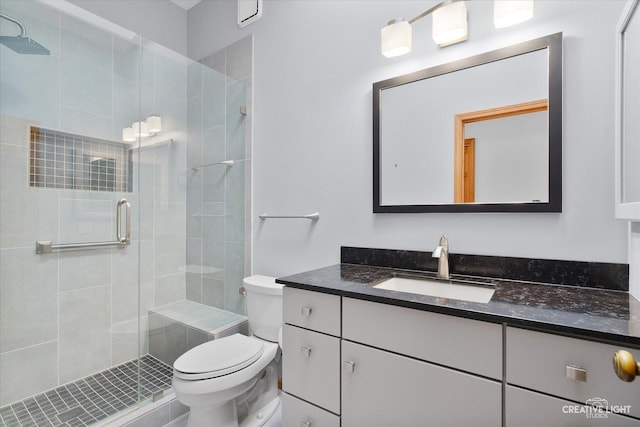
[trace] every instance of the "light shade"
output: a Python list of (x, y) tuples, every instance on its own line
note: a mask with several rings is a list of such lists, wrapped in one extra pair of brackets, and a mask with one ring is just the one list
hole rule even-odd
[(494, 0), (494, 23), (496, 28), (502, 28), (517, 24), (532, 18), (533, 16), (533, 0)]
[(134, 129), (131, 127), (126, 127), (128, 128), (123, 128), (122, 133), (122, 137), (123, 141), (128, 142), (134, 142), (136, 141), (136, 137)]
[(147, 118), (146, 121), (148, 132), (155, 133), (162, 131), (162, 126), (161, 117), (156, 115), (152, 115)]
[(439, 8), (433, 12), (433, 23), (432, 36), (437, 45), (442, 47), (467, 40), (468, 36), (467, 9), (464, 1), (459, 1)]
[(411, 51), (412, 37), (412, 32), (411, 25), (405, 20), (401, 18), (389, 21), (388, 25), (381, 30), (381, 52), (386, 57), (393, 57), (405, 54)]
[(133, 122), (132, 127), (135, 135), (141, 137), (145, 137), (149, 136), (149, 133), (146, 122), (142, 121), (143, 122)]

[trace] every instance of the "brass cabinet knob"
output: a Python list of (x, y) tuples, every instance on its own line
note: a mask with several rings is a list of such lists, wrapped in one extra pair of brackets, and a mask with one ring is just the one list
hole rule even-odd
[(640, 375), (640, 362), (636, 362), (633, 355), (629, 352), (625, 350), (619, 350), (615, 352), (613, 359), (613, 365), (614, 371), (619, 378), (624, 381), (629, 382), (633, 381), (637, 375)]

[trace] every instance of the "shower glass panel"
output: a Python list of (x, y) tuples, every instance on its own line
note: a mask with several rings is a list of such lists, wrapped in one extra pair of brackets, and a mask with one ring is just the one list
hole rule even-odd
[[(35, 54), (0, 44), (0, 415), (4, 426), (27, 425), (30, 417), (37, 425), (88, 424), (111, 417), (141, 401), (138, 361), (146, 353), (139, 345), (139, 227), (138, 166), (130, 154), (135, 145), (122, 143), (122, 126), (140, 118), (140, 62), (141, 42), (137, 36), (125, 38), (60, 12), (38, 1), (1, 1), (0, 12), (22, 23), (31, 38), (48, 50), (48, 54)], [(116, 241), (116, 203), (125, 198), (132, 204), (132, 237), (129, 245), (36, 253), (35, 241), (48, 241), (57, 244)], [(0, 17), (0, 35), (10, 38), (20, 33), (19, 24)], [(116, 399), (90, 399), (91, 394), (119, 388), (124, 392)]]
[[(197, 63), (126, 30), (108, 29), (36, 0), (1, 0), (0, 13), (0, 426), (90, 425), (124, 416), (132, 418), (131, 409), (171, 400), (172, 362), (183, 352), (200, 343), (237, 331), (247, 333), (243, 298), (238, 292), (244, 277), (250, 274), (251, 95), (252, 41), (250, 36)], [(130, 241), (117, 242), (118, 207), (124, 198), (131, 204)], [(110, 242), (109, 246), (62, 250), (55, 245)], [(161, 126), (145, 133), (144, 125), (152, 115), (160, 120)], [(121, 207), (120, 235), (125, 235), (127, 211)], [(234, 162), (195, 170), (191, 167), (220, 161)], [(25, 29), (31, 41), (15, 38)], [(172, 415), (186, 408), (171, 404)]]
[[(0, 208), (0, 425), (88, 425), (121, 415), (122, 411), (152, 401), (152, 396), (170, 388), (171, 368), (148, 354), (148, 309), (184, 297), (185, 277), (175, 266), (185, 262), (185, 205), (184, 176), (186, 149), (186, 60), (131, 33), (117, 34), (59, 11), (39, 1), (0, 1)], [(56, 244), (116, 241), (116, 204), (123, 198), (131, 203), (131, 239), (128, 245), (35, 253), (36, 240)], [(162, 117), (163, 131), (124, 143), (122, 130), (154, 114)], [(21, 33), (21, 24), (48, 54), (21, 49), (13, 38)]]

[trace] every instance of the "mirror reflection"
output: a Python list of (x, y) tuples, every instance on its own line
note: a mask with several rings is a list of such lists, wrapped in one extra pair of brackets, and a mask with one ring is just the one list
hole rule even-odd
[(547, 99), (538, 101), (455, 115), (454, 161), (454, 203), (496, 203), (529, 202), (535, 203), (548, 202), (548, 152)]
[(561, 33), (539, 39), (374, 84), (374, 100), (378, 108), (374, 113), (374, 212), (539, 211), (560, 211), (561, 184), (559, 170), (561, 166), (561, 69)]

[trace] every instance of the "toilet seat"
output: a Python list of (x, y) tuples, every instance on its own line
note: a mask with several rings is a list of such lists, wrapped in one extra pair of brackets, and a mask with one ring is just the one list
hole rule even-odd
[(262, 356), (264, 349), (264, 344), (259, 340), (239, 334), (229, 336), (202, 344), (186, 352), (174, 362), (174, 376), (188, 381), (206, 380), (237, 372), (256, 362)]

